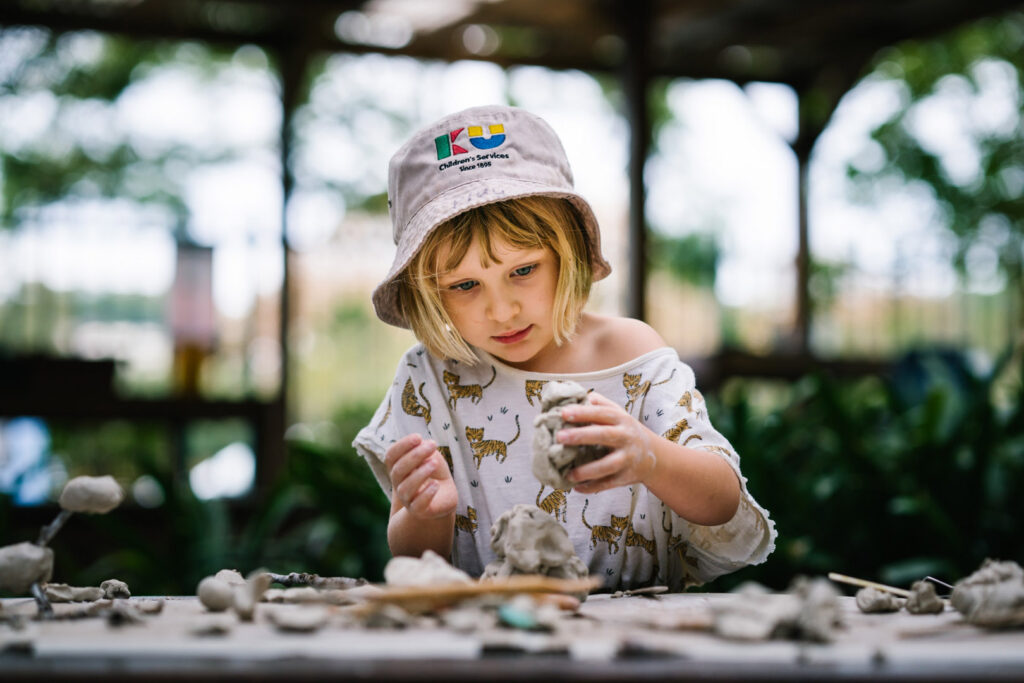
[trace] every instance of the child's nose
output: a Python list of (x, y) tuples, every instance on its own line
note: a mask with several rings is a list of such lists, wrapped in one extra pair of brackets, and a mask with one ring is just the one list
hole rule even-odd
[(518, 314), (520, 307), (515, 297), (506, 292), (495, 292), (491, 297), (488, 303), (488, 317), (492, 320), (499, 323), (508, 321)]

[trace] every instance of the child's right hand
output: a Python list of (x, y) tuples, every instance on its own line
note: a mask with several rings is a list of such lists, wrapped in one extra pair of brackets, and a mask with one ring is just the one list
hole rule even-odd
[(458, 502), (458, 496), (454, 481), (443, 456), (433, 440), (424, 440), (419, 434), (410, 434), (397, 441), (386, 450), (385, 462), (393, 488), (393, 495), (413, 516), (424, 519), (439, 518), (454, 512)]

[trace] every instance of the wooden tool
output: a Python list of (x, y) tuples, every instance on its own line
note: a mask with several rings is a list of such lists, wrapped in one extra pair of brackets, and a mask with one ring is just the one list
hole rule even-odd
[(897, 595), (905, 598), (911, 596), (911, 591), (890, 586), (833, 572), (829, 572), (828, 577), (831, 581), (863, 587), (867, 587)]
[(396, 604), (410, 611), (426, 611), (456, 603), (462, 600), (487, 595), (546, 594), (566, 595), (576, 593), (586, 593), (600, 586), (602, 581), (596, 577), (576, 579), (560, 579), (537, 575), (518, 575), (503, 578), (487, 579), (470, 582), (457, 582), (426, 586), (383, 586), (381, 591), (368, 597), (368, 602), (379, 604)]

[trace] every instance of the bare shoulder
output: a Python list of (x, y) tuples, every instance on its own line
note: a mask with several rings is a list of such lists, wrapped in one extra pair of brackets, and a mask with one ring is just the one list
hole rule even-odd
[(595, 354), (599, 356), (604, 367), (610, 367), (628, 362), (646, 353), (667, 345), (659, 333), (647, 324), (639, 320), (629, 318), (598, 315), (588, 315), (587, 320), (588, 331)]

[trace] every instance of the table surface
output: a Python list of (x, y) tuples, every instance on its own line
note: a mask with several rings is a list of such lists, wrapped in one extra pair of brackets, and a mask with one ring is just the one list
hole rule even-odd
[[(550, 632), (485, 627), (455, 630), (435, 622), (399, 629), (354, 627), (342, 607), (328, 607), (329, 623), (314, 633), (282, 632), (271, 623), (274, 611), (307, 609), (309, 605), (260, 603), (253, 622), (239, 622), (233, 614), (208, 614), (195, 597), (166, 597), (161, 614), (145, 617), (143, 623), (115, 626), (101, 618), (25, 621), (22, 629), (14, 629), (12, 615), (34, 615), (36, 605), (29, 599), (0, 600), (0, 679), (120, 680), (127, 679), (251, 680), (276, 678), (331, 680), (527, 680), (548, 679), (600, 681), (621, 680), (818, 680), (1024, 680), (1024, 630), (986, 631), (967, 624), (950, 608), (938, 615), (861, 614), (850, 597), (841, 598), (842, 624), (829, 644), (784, 641), (737, 642), (720, 638), (706, 629), (695, 628), (716, 601), (738, 598), (733, 594), (680, 594), (616, 598), (606, 594), (590, 596), (576, 614), (564, 613)], [(195, 624), (212, 618), (231, 623), (230, 632), (219, 636), (196, 636)], [(58, 613), (81, 609), (81, 605), (54, 605)]]

